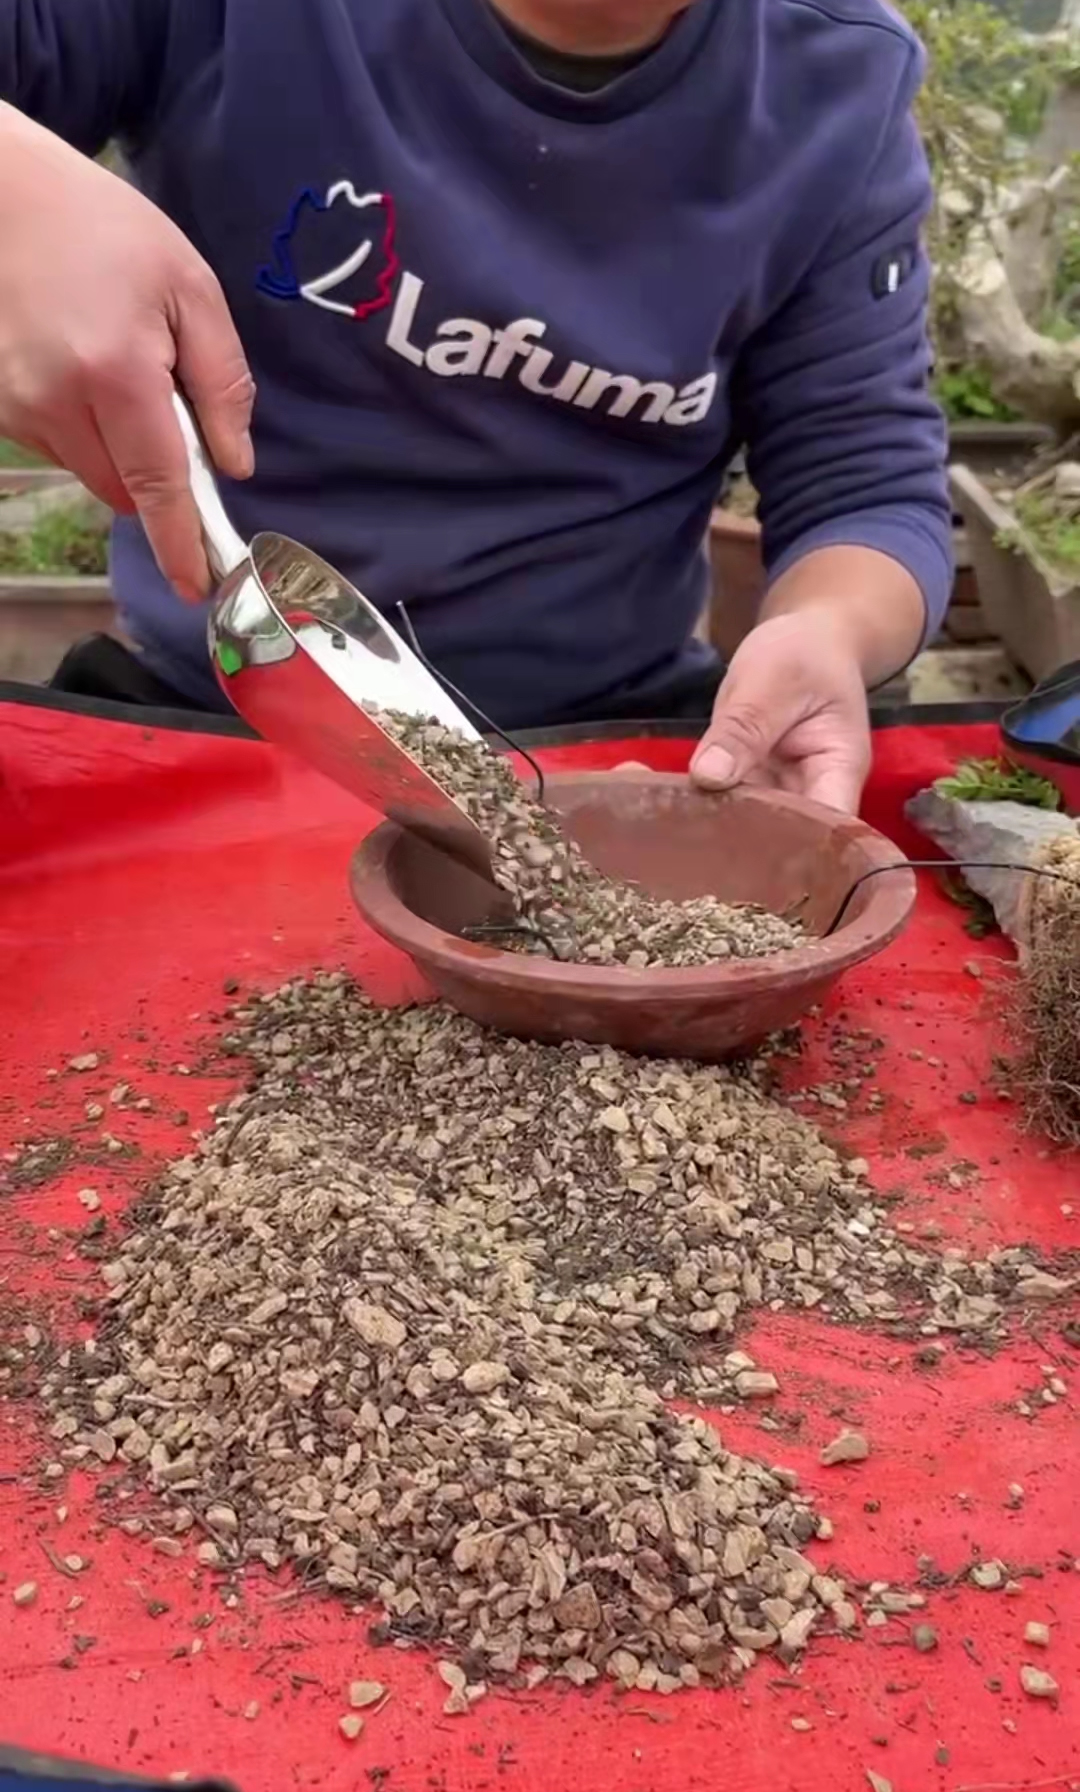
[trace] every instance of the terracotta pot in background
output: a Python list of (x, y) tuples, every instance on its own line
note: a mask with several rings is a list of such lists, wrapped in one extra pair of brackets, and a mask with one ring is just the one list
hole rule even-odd
[(730, 658), (756, 620), (765, 589), (765, 578), (761, 555), (761, 533), (758, 521), (717, 508), (712, 514), (709, 533), (709, 555), (711, 570), (711, 587), (707, 632), (708, 639), (724, 659)]
[[(709, 537), (712, 589), (705, 635), (722, 656), (730, 657), (755, 621), (765, 589), (759, 525), (755, 519), (717, 508), (712, 514)], [(1019, 470), (1046, 438), (1046, 433), (1030, 425), (975, 425), (955, 427), (949, 440), (953, 453), (961, 445), (986, 473)], [(950, 640), (966, 645), (987, 641), (995, 632), (980, 607), (977, 571), (961, 516), (957, 516), (954, 537), (956, 577), (943, 633)]]

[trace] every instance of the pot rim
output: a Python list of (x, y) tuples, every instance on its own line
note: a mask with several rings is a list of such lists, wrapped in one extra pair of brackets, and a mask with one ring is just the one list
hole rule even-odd
[[(874, 878), (864, 912), (829, 935), (765, 958), (718, 962), (710, 965), (643, 970), (532, 958), (452, 934), (412, 913), (393, 891), (389, 874), (391, 859), (405, 832), (391, 821), (382, 823), (357, 847), (350, 865), (350, 888), (360, 913), (376, 931), (421, 964), (451, 975), (499, 983), (503, 988), (527, 991), (558, 989), (561, 995), (626, 1003), (661, 997), (701, 999), (703, 994), (750, 996), (773, 987), (779, 973), (790, 987), (835, 975), (877, 954), (900, 935), (914, 907), (917, 885), (914, 871), (900, 849), (867, 823), (786, 792), (745, 787), (713, 797), (716, 802), (735, 801), (814, 816), (826, 823), (830, 832), (858, 845), (865, 861), (861, 871), (893, 869), (898, 875)], [(574, 772), (548, 775), (549, 790), (584, 784), (602, 784), (612, 773)], [(685, 774), (647, 773), (636, 781), (683, 789), (690, 781)]]

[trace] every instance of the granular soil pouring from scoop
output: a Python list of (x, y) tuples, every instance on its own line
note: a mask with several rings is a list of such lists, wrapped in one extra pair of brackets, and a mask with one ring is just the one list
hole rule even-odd
[[(549, 811), (531, 797), (505, 758), (435, 722), (381, 710), (374, 711), (381, 725), (448, 792), (492, 844), (495, 881), (513, 898), (521, 919), (550, 941), (560, 959), (643, 969), (695, 967), (725, 960), (767, 957), (799, 945), (805, 937), (800, 926), (753, 905), (728, 905), (711, 895), (680, 901), (655, 898), (636, 885), (608, 878), (590, 865)], [(506, 935), (502, 944), (527, 950), (547, 949), (535, 937)]]
[(766, 1649), (794, 1660), (819, 1632), (849, 1632), (859, 1622), (850, 1590), (805, 1558), (804, 1545), (828, 1531), (787, 1471), (734, 1455), (703, 1417), (670, 1412), (674, 1395), (706, 1405), (730, 1398), (750, 1359), (703, 1355), (755, 1307), (819, 1309), (836, 1317), (993, 1332), (1040, 1273), (1026, 1250), (999, 1251), (984, 1262), (930, 1256), (891, 1233), (867, 1183), (808, 1124), (767, 1098), (761, 1073), (634, 1059), (606, 1050), (497, 1039), (443, 1007), (373, 1011), (339, 975), (289, 986), (240, 1012), (235, 1043), (255, 1064), (254, 1087), (231, 1103), (197, 1153), (169, 1169), (103, 1274), (110, 1299), (94, 1352), (64, 1351), (43, 1385), (65, 1464), (94, 1463), (94, 1436), (108, 1435), (133, 1483), (146, 1482), (175, 1507), (180, 1534), (199, 1516), (220, 1566), (293, 1564), (309, 1583), (385, 1607), (387, 1636), (433, 1644), (483, 1664), (485, 1682), (550, 1671), (580, 1685), (604, 1673), (626, 1686), (665, 1691), (741, 1673)]

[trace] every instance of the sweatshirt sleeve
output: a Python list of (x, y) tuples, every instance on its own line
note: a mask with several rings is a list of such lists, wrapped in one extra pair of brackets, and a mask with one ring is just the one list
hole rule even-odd
[(927, 164), (909, 108), (920, 65), (915, 46), (905, 95), (879, 141), (865, 185), (791, 299), (751, 340), (734, 375), (735, 420), (746, 445), (748, 470), (759, 496), (766, 565), (770, 583), (812, 550), (834, 545), (857, 545), (878, 550), (905, 566), (919, 584), (926, 604), (926, 638), (936, 633), (948, 604), (953, 574), (945, 422), (928, 389), (930, 353), (927, 331), (928, 260), (920, 237), (932, 194)]
[(0, 0), (0, 97), (89, 155), (99, 153), (113, 137), (137, 137), (158, 102), (170, 22), (171, 0)]

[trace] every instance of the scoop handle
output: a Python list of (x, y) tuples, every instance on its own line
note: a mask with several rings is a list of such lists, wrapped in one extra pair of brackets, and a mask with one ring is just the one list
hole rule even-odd
[(187, 452), (190, 488), (200, 522), (204, 546), (215, 583), (219, 584), (248, 558), (249, 548), (231, 524), (223, 505), (211, 456), (190, 406), (178, 390), (174, 390), (173, 405)]

